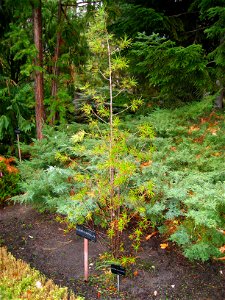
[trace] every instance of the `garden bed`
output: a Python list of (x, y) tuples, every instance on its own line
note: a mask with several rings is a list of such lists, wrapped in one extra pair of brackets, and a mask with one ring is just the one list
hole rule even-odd
[(171, 299), (221, 300), (225, 298), (224, 282), (225, 276), (225, 266), (223, 262), (215, 261), (205, 263), (191, 262), (182, 256), (179, 251), (174, 245), (169, 243), (168, 247), (163, 249), (159, 246), (165, 242), (157, 233), (142, 244), (142, 248), (138, 253), (137, 263), (130, 269), (126, 277), (121, 278), (120, 293), (119, 295), (116, 290), (116, 280), (108, 282), (103, 280), (110, 271), (103, 262), (99, 264), (99, 256), (107, 250), (107, 245), (104, 233), (97, 231), (97, 243), (89, 243), (89, 261), (90, 263), (89, 282), (85, 283), (83, 279), (83, 240), (75, 234), (74, 228), (67, 233), (67, 226), (63, 223), (57, 222), (54, 214), (44, 214), (36, 211), (29, 206), (15, 205), (0, 209), (0, 236), (1, 246), (7, 246), (8, 250), (16, 257), (24, 260), (51, 279), (57, 284), (68, 287), (77, 294), (84, 296), (89, 300), (94, 299)]

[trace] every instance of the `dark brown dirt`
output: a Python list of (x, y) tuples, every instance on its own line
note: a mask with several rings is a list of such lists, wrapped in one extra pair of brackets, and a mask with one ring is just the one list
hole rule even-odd
[[(97, 299), (145, 299), (202, 300), (225, 300), (225, 265), (221, 262), (200, 263), (187, 261), (172, 244), (165, 250), (160, 248), (161, 238), (156, 235), (144, 243), (142, 249), (138, 254), (138, 263), (126, 277), (121, 278), (120, 290), (120, 294), (115, 292), (110, 296), (106, 292), (100, 296), (97, 291), (101, 288), (100, 278), (105, 274), (101, 270), (96, 270), (95, 265), (100, 253), (107, 251), (107, 246), (105, 237), (103, 233), (97, 233), (98, 243), (89, 243), (89, 258), (91, 263), (90, 270), (90, 280), (88, 284), (83, 281), (83, 240), (75, 234), (74, 230), (68, 233), (64, 233), (65, 225), (55, 221), (55, 214), (42, 214), (36, 211), (29, 206), (16, 205), (0, 209), (0, 239), (1, 245), (7, 246), (9, 251), (16, 257), (22, 259), (43, 273), (49, 278), (53, 279), (55, 283), (66, 286), (83, 296), (88, 300)], [(136, 275), (132, 275), (134, 270)]]

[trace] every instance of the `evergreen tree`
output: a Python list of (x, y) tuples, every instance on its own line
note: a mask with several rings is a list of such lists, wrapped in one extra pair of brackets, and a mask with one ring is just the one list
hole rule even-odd
[(30, 43), (32, 29), (30, 19), (31, 13), (30, 6), (25, 2), (6, 0), (1, 2), (0, 11), (1, 16), (0, 53), (0, 74), (0, 110), (1, 114), (0, 119), (0, 140), (2, 141), (1, 152), (3, 153), (7, 150), (6, 146), (9, 145), (13, 146), (15, 137), (14, 131), (18, 126), (24, 132), (30, 131), (32, 128), (32, 115), (33, 89), (30, 83), (29, 77), (23, 71), (23, 67), (29, 59), (32, 60), (34, 50)]
[[(109, 29), (119, 35), (123, 35), (125, 33), (136, 41), (138, 33), (144, 33), (148, 36), (154, 34), (158, 34), (160, 38), (166, 39), (174, 49), (173, 59), (163, 60), (167, 55), (167, 48), (161, 49), (158, 55), (160, 60), (160, 56), (166, 67), (161, 73), (161, 64), (158, 65), (158, 71), (160, 75), (156, 86), (152, 81), (151, 69), (143, 74), (139, 68), (135, 68), (135, 72), (139, 72), (140, 79), (139, 84), (142, 85), (142, 90), (146, 90), (146, 82), (150, 82), (144, 95), (150, 94), (153, 96), (157, 95), (161, 98), (165, 95), (162, 91), (162, 84), (168, 90), (173, 86), (178, 87), (170, 97), (171, 101), (177, 98), (189, 100), (202, 96), (202, 91), (199, 95), (199, 87), (201, 84), (201, 89), (212, 93), (219, 90), (220, 94), (218, 98), (219, 103), (218, 106), (222, 107), (223, 90), (223, 78), (221, 66), (223, 60), (224, 35), (223, 30), (224, 26), (223, 19), (223, 10), (224, 0), (212, 1), (203, 0), (191, 1), (169, 1), (169, 6), (167, 1), (142, 1), (138, 0), (126, 1), (121, 0), (116, 7), (120, 12)], [(187, 55), (190, 50), (190, 59), (193, 55), (192, 51), (198, 43), (202, 51), (198, 53), (201, 60), (202, 69), (204, 64), (206, 66), (200, 72), (210, 73), (211, 83), (207, 80), (203, 83), (202, 76), (194, 76), (197, 88), (191, 83), (189, 96), (188, 93), (188, 87), (187, 74), (192, 72), (191, 65), (181, 63), (179, 67), (180, 71), (179, 78), (184, 77), (184, 82), (177, 82), (177, 76), (172, 80), (173, 74), (165, 70), (172, 68), (176, 69), (177, 63), (182, 59), (179, 51), (174, 51), (182, 48)], [(142, 60), (148, 61), (147, 52), (142, 54)], [(136, 63), (136, 57), (134, 57), (132, 68)], [(186, 90), (184, 98), (182, 94), (182, 89)], [(209, 53), (207, 66), (205, 58)], [(141, 43), (139, 40), (140, 52), (142, 51)], [(155, 52), (159, 48), (155, 44)], [(186, 86), (183, 84), (186, 79)]]

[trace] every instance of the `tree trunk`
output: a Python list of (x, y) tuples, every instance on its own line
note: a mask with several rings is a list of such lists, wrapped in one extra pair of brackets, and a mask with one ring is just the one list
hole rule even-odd
[[(37, 139), (42, 139), (43, 135), (42, 131), (44, 119), (44, 101), (43, 80), (43, 71), (41, 70), (36, 70), (35, 73), (35, 98), (36, 104), (35, 108), (36, 120), (36, 127)], [(42, 36), (42, 19), (41, 4), (41, 0), (38, 1), (38, 6), (33, 6), (33, 12), (34, 34), (34, 42), (37, 50), (37, 54), (35, 62), (36, 67), (42, 68), (43, 66), (43, 57)]]
[[(53, 77), (52, 82), (51, 95), (53, 100), (51, 101), (58, 101), (57, 97), (58, 87), (58, 78), (59, 72), (58, 61), (60, 53), (61, 32), (60, 26), (61, 22), (62, 9), (61, 7), (62, 5), (61, 0), (59, 0), (58, 3), (58, 27), (59, 25), (57, 32), (56, 44), (54, 56), (53, 60), (54, 64), (52, 70)], [(55, 122), (56, 116), (56, 112), (54, 108), (53, 108), (51, 112), (52, 117), (51, 118), (50, 123), (53, 125)], [(52, 106), (55, 107), (55, 105)]]

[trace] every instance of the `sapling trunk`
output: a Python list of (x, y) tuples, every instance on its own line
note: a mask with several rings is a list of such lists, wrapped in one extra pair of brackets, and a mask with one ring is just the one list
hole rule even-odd
[(108, 55), (109, 75), (109, 83), (110, 103), (110, 117), (109, 121), (110, 133), (109, 152), (110, 164), (109, 170), (110, 176), (110, 200), (111, 218), (111, 222), (112, 222), (115, 215), (115, 213), (113, 207), (114, 187), (114, 167), (112, 162), (112, 158), (113, 138), (113, 103), (112, 84), (112, 75), (111, 56), (111, 51), (108, 36), (107, 39), (107, 43)]
[[(109, 40), (108, 35), (107, 38), (107, 45), (108, 55), (109, 77), (109, 85), (110, 107), (110, 115), (109, 120), (110, 134), (109, 151), (110, 165), (109, 169), (110, 177), (110, 210), (111, 224), (114, 224), (114, 236), (112, 239), (112, 249), (115, 256), (117, 256), (119, 250), (120, 238), (118, 229), (118, 225), (119, 211), (116, 212), (115, 209), (114, 196), (115, 198), (115, 188), (114, 179), (115, 169), (113, 155), (114, 138), (113, 121), (113, 92), (112, 73), (111, 52)], [(116, 220), (117, 222), (114, 221)]]

